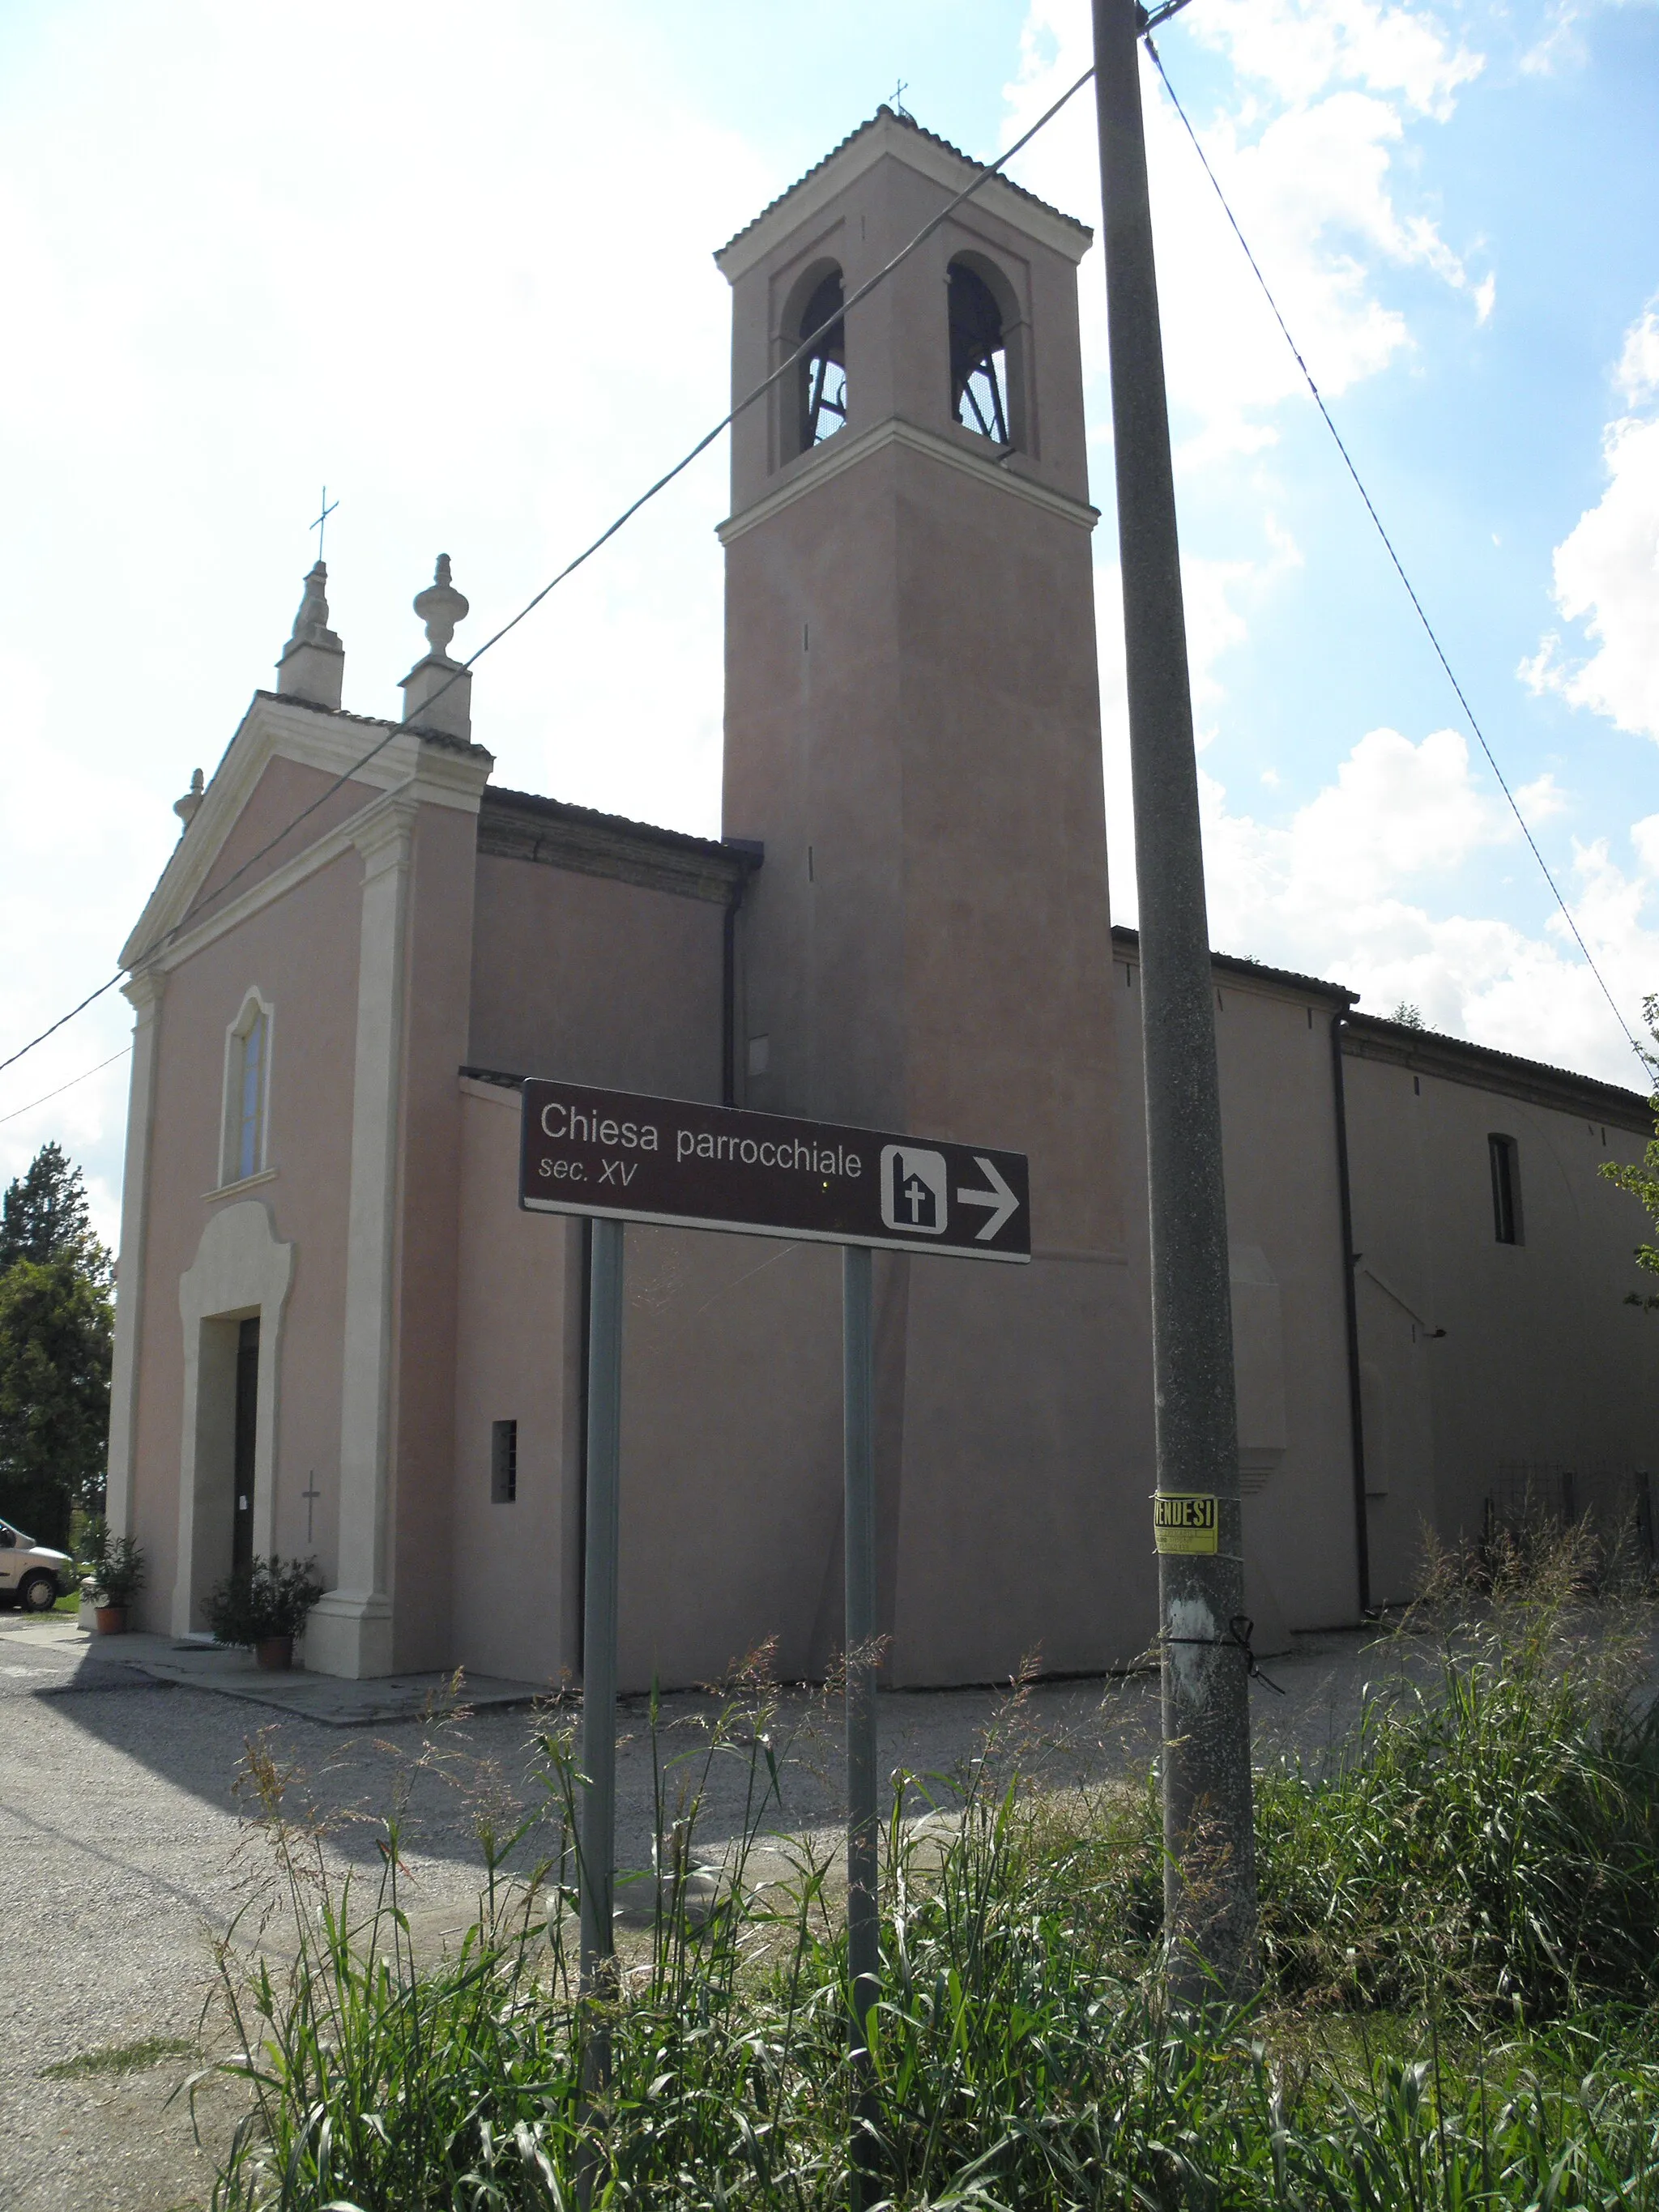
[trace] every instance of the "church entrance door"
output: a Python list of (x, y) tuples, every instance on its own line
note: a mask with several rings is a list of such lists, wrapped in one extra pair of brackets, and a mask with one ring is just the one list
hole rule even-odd
[(258, 1377), (260, 1322), (257, 1316), (240, 1323), (237, 1345), (233, 1485), (232, 1571), (240, 1572), (251, 1566), (253, 1555), (253, 1503)]

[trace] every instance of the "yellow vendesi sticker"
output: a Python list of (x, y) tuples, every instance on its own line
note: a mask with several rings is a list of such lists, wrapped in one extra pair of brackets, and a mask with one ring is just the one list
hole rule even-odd
[(1212, 1494), (1186, 1493), (1162, 1493), (1154, 1498), (1155, 1547), (1158, 1553), (1167, 1554), (1215, 1554), (1218, 1549), (1218, 1516), (1217, 1498)]

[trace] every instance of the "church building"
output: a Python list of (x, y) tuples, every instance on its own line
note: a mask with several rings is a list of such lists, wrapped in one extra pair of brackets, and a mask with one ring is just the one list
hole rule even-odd
[[(124, 951), (136, 1021), (120, 1249), (108, 1508), (149, 1559), (143, 1626), (199, 1632), (208, 1592), (240, 1559), (314, 1553), (327, 1587), (301, 1646), (307, 1667), (351, 1678), (441, 1668), (549, 1683), (579, 1671), (584, 1431), (585, 1224), (518, 1207), (520, 1082), (542, 1076), (1012, 1149), (1030, 1155), (1033, 1259), (1027, 1268), (875, 1255), (877, 1530), (887, 1680), (914, 1686), (1105, 1669), (1139, 1653), (1154, 1631), (1152, 1405), (1137, 939), (1110, 921), (1077, 284), (1090, 230), (1001, 178), (984, 185), (866, 299), (852, 295), (978, 173), (945, 142), (884, 108), (724, 246), (738, 398), (821, 331), (811, 352), (735, 422), (727, 520), (723, 836), (706, 840), (500, 787), (453, 635), (468, 611), (445, 557), (414, 605), (427, 633), (396, 723), (350, 714), (319, 562), (280, 659), (205, 785), (179, 802), (184, 833)], [(1358, 1013), (1339, 985), (1215, 957), (1249, 1595), (1261, 1649), (1410, 1595), (1427, 1531), (1456, 1542), (1528, 1507), (1630, 1517), (1647, 1541), (1659, 1333), (1626, 1304), (1641, 1216), (1596, 1170), (1639, 1155), (1652, 1115), (1636, 1093)], [(842, 1612), (840, 1267), (833, 1248), (635, 1224), (626, 1231), (621, 1595), (622, 1686), (708, 1680), (768, 1639), (784, 1678), (820, 1676), (838, 1650)]]

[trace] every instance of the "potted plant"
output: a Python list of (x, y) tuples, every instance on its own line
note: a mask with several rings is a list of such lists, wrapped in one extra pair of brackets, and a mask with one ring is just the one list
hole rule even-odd
[(256, 1556), (247, 1565), (234, 1571), (210, 1594), (205, 1608), (208, 1623), (218, 1642), (251, 1650), (260, 1667), (277, 1671), (291, 1667), (295, 1641), (303, 1635), (307, 1614), (324, 1592), (314, 1559), (283, 1559), (275, 1554), (269, 1559)]
[(112, 1537), (101, 1520), (90, 1529), (86, 1565), (98, 1632), (101, 1634), (125, 1632), (131, 1603), (145, 1584), (147, 1569), (143, 1550), (131, 1536)]

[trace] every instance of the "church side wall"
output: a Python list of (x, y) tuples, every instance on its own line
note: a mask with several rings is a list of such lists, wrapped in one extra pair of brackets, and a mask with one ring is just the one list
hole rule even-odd
[[(1217, 1038), (1230, 1243), (1234, 1275), (1235, 1349), (1243, 1475), (1247, 1596), (1264, 1631), (1275, 1620), (1290, 1632), (1352, 1622), (1358, 1615), (1358, 1565), (1330, 1020), (1334, 1003), (1218, 969)], [(1113, 975), (1133, 1150), (1125, 1164), (1127, 1187), (1145, 1194), (1146, 1167), (1138, 959), (1118, 957)], [(1144, 1203), (1131, 1209), (1134, 1278), (1142, 1304), (1148, 1295), (1147, 1225)], [(1152, 1565), (1152, 1540), (1139, 1503), (1133, 1539)], [(1249, 1273), (1268, 1275), (1267, 1328), (1255, 1326), (1262, 1301)]]
[(1153, 1486), (1149, 1354), (1143, 1290), (1120, 1255), (1039, 1257), (1024, 1269), (957, 1263), (918, 1254), (908, 1257), (909, 1279), (896, 1490), (884, 1501), (898, 1529), (890, 1679), (897, 1686), (1006, 1680), (1029, 1659), (1047, 1673), (1099, 1672), (1143, 1652), (1157, 1626), (1149, 1497)]
[(764, 1641), (774, 1642), (773, 1666), (784, 1680), (818, 1674), (842, 1642), (841, 1254), (835, 1247), (630, 1226), (626, 1238), (622, 1462), (620, 1664), (623, 1688), (717, 1680)]
[[(254, 1200), (267, 1212), (276, 1238), (295, 1248), (291, 1284), (283, 1316), (275, 1442), (272, 1543), (283, 1555), (316, 1552), (326, 1577), (333, 1573), (343, 1309), (344, 1227), (349, 1194), (361, 861), (350, 852), (179, 964), (168, 974), (161, 1008), (149, 1171), (151, 1179), (131, 1528), (148, 1556), (149, 1581), (139, 1605), (142, 1626), (166, 1631), (177, 1572), (185, 1361), (179, 1290), (211, 1218), (225, 1206)], [(268, 1117), (269, 1178), (215, 1197), (220, 1158), (226, 1031), (255, 986), (274, 1008)], [(228, 1571), (229, 1465), (223, 1469), (225, 1557), (204, 1577), (210, 1584)], [(304, 1492), (313, 1480), (319, 1491), (310, 1543)], [(262, 1328), (262, 1358), (270, 1360), (274, 1328)]]
[[(1579, 1506), (1588, 1504), (1602, 1473), (1658, 1472), (1652, 1408), (1659, 1398), (1659, 1335), (1650, 1317), (1621, 1303), (1627, 1291), (1644, 1287), (1630, 1256), (1644, 1228), (1639, 1207), (1596, 1174), (1602, 1161), (1639, 1158), (1644, 1136), (1600, 1120), (1382, 1059), (1345, 1057), (1366, 1408), (1367, 1490), (1376, 1601), (1401, 1602), (1418, 1587), (1425, 1526), (1452, 1545), (1480, 1539), (1488, 1500), (1534, 1469), (1542, 1493), (1566, 1470), (1577, 1477)], [(1522, 1242), (1497, 1241), (1488, 1138), (1510, 1136), (1517, 1146)]]
[[(624, 1691), (714, 1680), (769, 1640), (786, 1679), (820, 1673), (840, 1640), (841, 1445), (839, 1252), (819, 1246), (631, 1225), (626, 1230), (619, 1660)], [(550, 1682), (577, 1668), (581, 1488), (582, 1224), (522, 1211), (517, 1206), (520, 1094), (464, 1079), (453, 1576), (455, 1657), (461, 1665), (514, 1679)], [(518, 1421), (518, 1495), (512, 1505), (490, 1503), (490, 1429), (501, 1419)]]
[(715, 1102), (722, 1094), (723, 906), (633, 884), (516, 859), (480, 854), (477, 859), (468, 1064), (492, 1069)]
[[(550, 1686), (577, 1672), (581, 1482), (582, 1225), (578, 1220), (523, 1212), (517, 1203), (520, 1110), (519, 1092), (462, 1079), (459, 1088), (461, 1156), (451, 1607), (454, 1662), (473, 1672)], [(492, 1503), (491, 1425), (506, 1419), (517, 1422), (516, 1498), (510, 1503)]]

